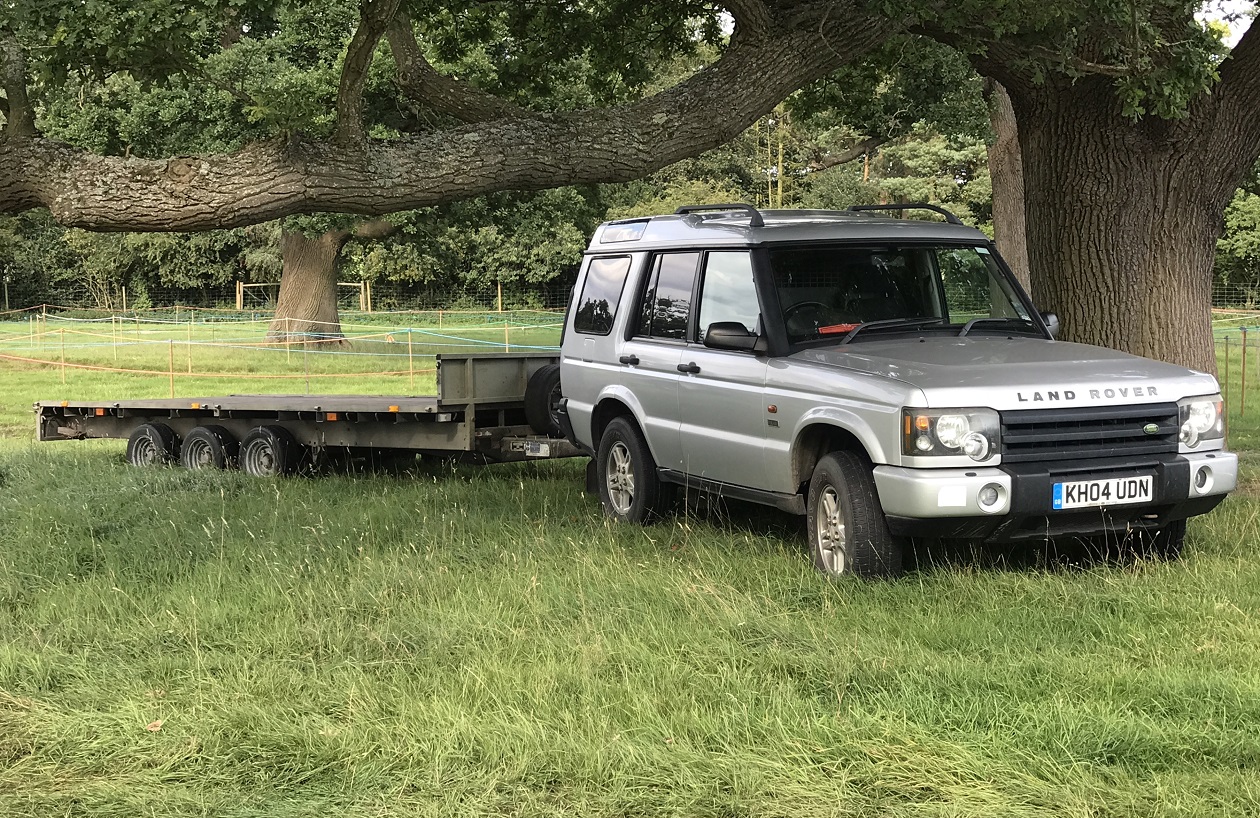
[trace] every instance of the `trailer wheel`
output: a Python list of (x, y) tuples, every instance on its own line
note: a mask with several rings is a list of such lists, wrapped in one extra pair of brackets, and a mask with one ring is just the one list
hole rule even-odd
[(563, 437), (559, 411), (562, 394), (560, 378), (560, 366), (556, 364), (549, 364), (535, 371), (528, 380), (524, 398), (524, 405), (527, 422), (537, 434), (555, 438)]
[(248, 474), (255, 477), (274, 477), (289, 474), (295, 471), (300, 459), (300, 448), (288, 431), (280, 426), (264, 426), (256, 428), (249, 432), (241, 443), (239, 454), (240, 467)]
[(641, 524), (649, 523), (662, 516), (672, 497), (673, 486), (662, 482), (657, 473), (657, 468), (647, 444), (637, 427), (625, 417), (616, 417), (608, 424), (600, 440), (597, 462), (600, 500), (606, 515), (619, 521)]
[(176, 459), (179, 447), (178, 439), (173, 431), (165, 424), (154, 423), (138, 426), (129, 437), (126, 452), (126, 461), (133, 466), (141, 466), (168, 465)]
[(190, 470), (215, 469), (229, 468), (235, 465), (239, 448), (236, 439), (222, 426), (212, 425), (196, 427), (186, 436), (182, 444), (180, 458), (183, 465)]
[(807, 508), (808, 538), (813, 564), (819, 571), (832, 578), (850, 574), (862, 577), (889, 577), (901, 574), (904, 542), (889, 531), (880, 503), (870, 468), (858, 455), (847, 451), (837, 451), (822, 458), (815, 468), (809, 486)]

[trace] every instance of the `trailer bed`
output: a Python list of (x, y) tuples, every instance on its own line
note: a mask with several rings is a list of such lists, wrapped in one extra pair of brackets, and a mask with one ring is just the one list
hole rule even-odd
[(526, 387), (532, 374), (559, 361), (550, 353), (437, 355), (438, 395), (279, 395), (239, 394), (111, 401), (42, 401), (35, 405), (39, 441), (97, 438), (130, 438), (140, 427), (159, 425), (173, 433), (177, 442), (199, 428), (212, 428), (223, 438), (240, 442), (253, 430), (263, 427), (283, 429), (295, 443), (315, 453), (329, 448), (435, 453), (471, 453), (495, 462), (579, 455), (580, 451), (566, 440), (539, 434), (528, 425), (525, 414)]

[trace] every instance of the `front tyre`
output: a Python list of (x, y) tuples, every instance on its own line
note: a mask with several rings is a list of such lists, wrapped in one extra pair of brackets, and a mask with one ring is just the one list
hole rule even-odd
[(663, 514), (670, 500), (672, 486), (663, 483), (659, 478), (656, 465), (647, 444), (638, 428), (624, 416), (613, 419), (605, 429), (601, 438), (597, 455), (597, 472), (600, 500), (606, 515), (621, 522), (644, 524), (652, 522)]
[(816, 466), (809, 485), (807, 508), (807, 523), (810, 552), (815, 568), (829, 577), (852, 575), (868, 578), (891, 577), (901, 574), (905, 542), (889, 532), (869, 466), (861, 457), (851, 452), (839, 451), (823, 457)]
[(1170, 522), (1161, 528), (1143, 532), (1141, 544), (1143, 555), (1158, 560), (1178, 560), (1182, 555), (1183, 546), (1186, 533), (1187, 521), (1183, 519)]

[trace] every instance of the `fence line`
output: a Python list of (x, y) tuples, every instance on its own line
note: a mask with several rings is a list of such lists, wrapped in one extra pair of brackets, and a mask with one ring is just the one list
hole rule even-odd
[[(397, 311), (464, 310), (468, 311), (527, 309), (563, 310), (567, 303), (573, 275), (546, 282), (493, 282), (473, 284), (435, 282), (367, 281), (337, 282), (338, 309), (371, 313)], [(277, 282), (232, 281), (206, 287), (134, 286), (130, 290), (126, 284), (117, 282), (95, 287), (72, 284), (60, 286), (33, 283), (12, 292), (10, 302), (3, 305), (5, 313), (28, 309), (33, 305), (57, 303), (74, 310), (122, 310), (171, 309), (177, 305), (182, 309), (258, 310), (269, 313), (275, 307), (279, 286)]]

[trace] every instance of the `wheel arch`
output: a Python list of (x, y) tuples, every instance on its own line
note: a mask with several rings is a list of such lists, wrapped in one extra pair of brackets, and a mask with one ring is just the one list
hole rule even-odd
[(793, 484), (800, 491), (805, 491), (817, 464), (824, 456), (836, 451), (850, 451), (862, 458), (868, 466), (873, 466), (875, 461), (867, 444), (855, 432), (833, 420), (817, 419), (799, 428), (793, 443), (791, 453), (791, 472)]
[(598, 450), (599, 442), (608, 424), (617, 417), (628, 417), (643, 434), (643, 424), (640, 419), (641, 407), (634, 401), (632, 396), (618, 393), (609, 393), (601, 396), (594, 405), (591, 417), (591, 428), (594, 447)]

